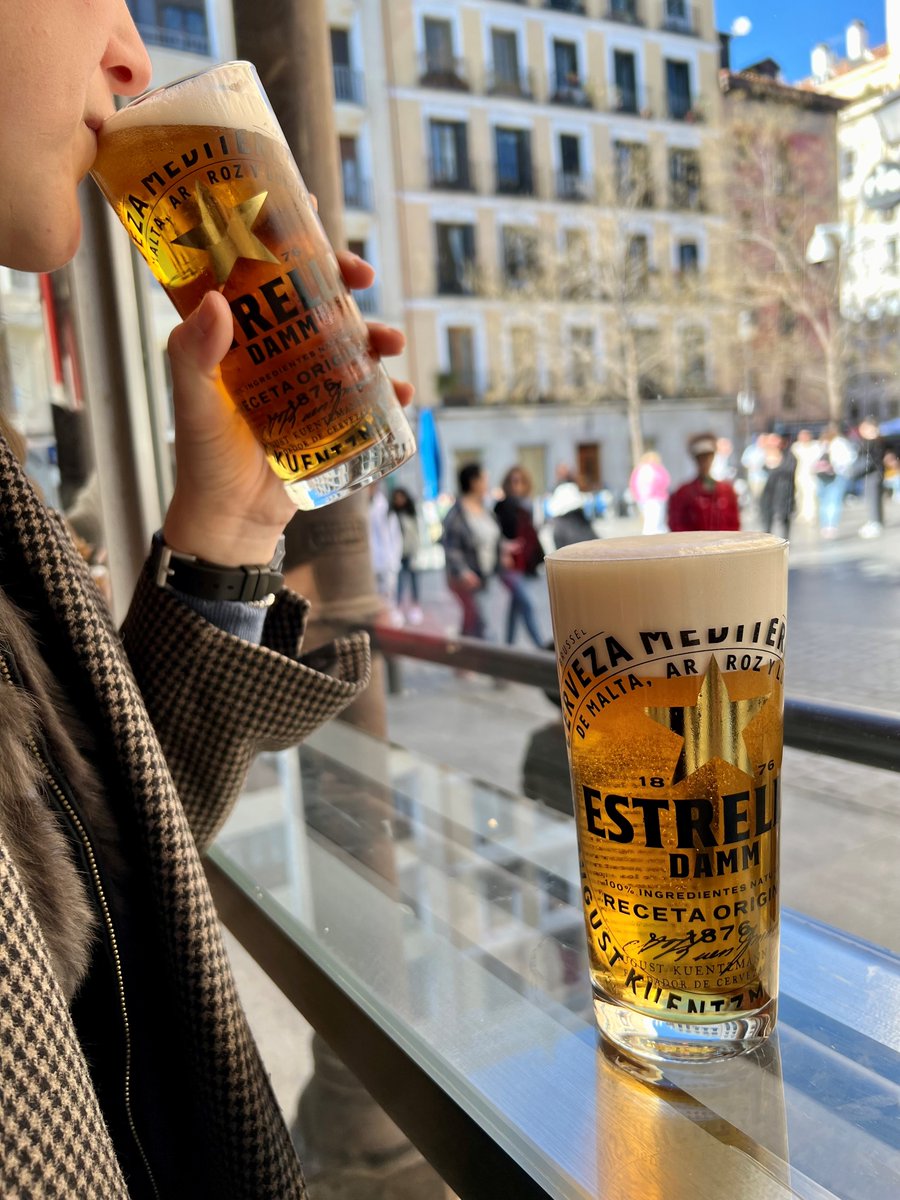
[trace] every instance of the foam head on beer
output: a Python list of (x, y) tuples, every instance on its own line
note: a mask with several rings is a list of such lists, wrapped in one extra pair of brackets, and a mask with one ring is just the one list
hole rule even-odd
[(693, 533), (605, 540), (576, 544), (548, 556), (547, 565), (564, 723), (569, 751), (595, 1009), (600, 1028), (627, 1050), (662, 1058), (722, 1056), (753, 1047), (773, 1028), (777, 992), (778, 874), (786, 586), (786, 542), (752, 533)]

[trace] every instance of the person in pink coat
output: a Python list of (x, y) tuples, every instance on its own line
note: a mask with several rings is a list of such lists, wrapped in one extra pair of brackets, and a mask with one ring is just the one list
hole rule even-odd
[(641, 512), (643, 519), (642, 534), (658, 534), (666, 531), (666, 510), (669, 496), (670, 476), (663, 464), (658, 453), (650, 451), (642, 455), (630, 478), (629, 488), (633, 497)]

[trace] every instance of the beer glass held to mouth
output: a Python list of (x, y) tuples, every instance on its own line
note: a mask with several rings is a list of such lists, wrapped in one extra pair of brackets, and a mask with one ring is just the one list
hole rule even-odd
[(340, 268), (252, 64), (232, 61), (138, 97), (103, 124), (92, 175), (182, 318), (192, 313), (208, 290), (219, 289), (231, 305), (235, 339), (220, 368), (223, 387), (259, 441), (270, 465), (299, 509), (317, 509), (383, 477), (415, 453), (415, 441), (383, 366), (369, 353), (367, 325), (340, 275)]
[(780, 783), (782, 755), (787, 542), (755, 533), (697, 533), (614, 539), (579, 544), (549, 555), (546, 561), (577, 828), (581, 881), (596, 1019), (603, 1034), (631, 1055), (665, 1061), (714, 1059), (756, 1048), (773, 1030), (777, 1006)]

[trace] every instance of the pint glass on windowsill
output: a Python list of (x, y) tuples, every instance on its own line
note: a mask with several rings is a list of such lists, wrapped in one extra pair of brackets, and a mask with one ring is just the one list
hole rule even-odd
[(383, 477), (414, 454), (415, 442), (384, 368), (369, 354), (367, 328), (340, 275), (337, 261), (252, 65), (234, 61), (141, 96), (103, 124), (93, 176), (182, 318), (194, 310), (206, 292), (217, 288), (228, 300), (234, 317), (234, 341), (220, 368), (223, 386), (264, 449), (270, 465), (299, 509), (319, 508)]
[(777, 991), (779, 886), (778, 871), (787, 543), (765, 534), (695, 533), (604, 540), (571, 546), (548, 556), (547, 565), (562, 703), (570, 762), (595, 1012), (600, 1030), (632, 1054), (663, 1060), (719, 1058), (755, 1048), (774, 1028)]

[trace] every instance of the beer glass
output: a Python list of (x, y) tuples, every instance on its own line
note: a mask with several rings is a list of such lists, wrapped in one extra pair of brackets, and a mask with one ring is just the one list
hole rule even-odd
[(777, 995), (779, 890), (778, 869), (787, 543), (771, 536), (752, 533), (690, 533), (604, 540), (573, 545), (547, 556), (547, 566), (564, 723), (570, 763), (595, 1014), (602, 1033), (628, 1052), (660, 1061), (724, 1057), (757, 1047), (774, 1027)]
[(234, 318), (234, 341), (220, 368), (224, 389), (250, 427), (293, 501), (302, 509), (319, 508), (385, 476), (415, 453), (414, 438), (384, 368), (369, 352), (367, 328), (347, 287), (298, 169), (252, 65), (232, 61), (141, 96), (103, 123), (93, 175), (135, 244), (183, 318), (195, 309), (208, 290), (219, 289), (228, 301)]

